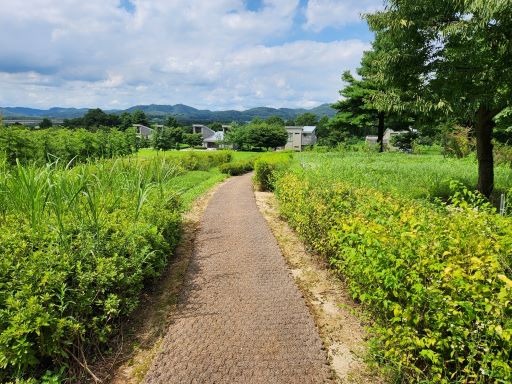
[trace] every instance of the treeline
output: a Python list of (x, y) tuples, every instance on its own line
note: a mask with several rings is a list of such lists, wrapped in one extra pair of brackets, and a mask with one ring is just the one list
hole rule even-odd
[(103, 127), (115, 127), (121, 130), (125, 130), (133, 126), (133, 124), (140, 124), (149, 126), (149, 121), (145, 113), (140, 110), (136, 110), (132, 113), (124, 112), (119, 115), (106, 113), (99, 108), (94, 109), (90, 109), (83, 117), (71, 119), (64, 119), (63, 124), (65, 127), (74, 128), (84, 128), (90, 130), (94, 130)]
[(54, 128), (38, 130), (30, 130), (25, 128), (11, 127), (0, 127), (0, 160), (4, 159), (9, 164), (14, 165), (17, 161), (23, 164), (43, 164), (58, 161), (62, 163), (79, 162), (91, 159), (108, 158), (130, 154), (136, 152), (138, 148), (138, 139), (134, 129), (130, 128), (125, 131), (120, 131), (116, 129), (104, 129), (93, 132), (82, 128), (74, 130), (59, 128)]

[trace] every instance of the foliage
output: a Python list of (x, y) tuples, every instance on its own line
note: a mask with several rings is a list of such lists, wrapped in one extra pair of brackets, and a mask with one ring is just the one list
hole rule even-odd
[[(338, 152), (320, 153), (296, 153), (295, 157), (305, 169), (318, 169), (325, 173), (325, 180), (320, 182), (327, 184), (340, 179), (357, 187), (376, 189), (399, 196), (425, 201), (433, 201), (439, 198), (445, 202), (452, 193), (450, 185), (454, 179), (469, 187), (475, 184), (477, 177), (477, 171), (474, 166), (475, 159), (473, 155), (463, 159), (444, 157), (440, 152), (412, 156), (397, 152), (376, 153), (363, 143), (359, 145), (354, 145), (347, 147), (339, 147)], [(512, 185), (512, 176), (509, 168), (505, 166), (496, 166), (496, 192), (510, 189)], [(499, 198), (498, 194), (492, 198)]]
[(81, 118), (67, 119), (64, 120), (64, 126), (75, 128), (86, 128), (90, 130), (95, 130), (101, 127), (114, 127), (119, 126), (121, 122), (119, 116), (112, 114), (108, 114), (98, 108), (94, 109), (89, 109), (87, 113)]
[(118, 162), (76, 167), (70, 171), (49, 166), (42, 168), (18, 166), (5, 175), (0, 184), (3, 199), (0, 244), (2, 265), (0, 278), (0, 380), (37, 376), (41, 369), (67, 365), (71, 354), (77, 356), (95, 345), (102, 345), (117, 327), (119, 319), (128, 314), (135, 308), (144, 283), (158, 275), (165, 265), (170, 251), (177, 243), (180, 221), (179, 202), (174, 194), (170, 193), (168, 182), (181, 171), (179, 164), (168, 162), (142, 163)]
[(271, 154), (267, 154), (259, 157), (254, 163), (254, 168), (255, 174), (254, 178), (258, 188), (263, 191), (272, 191), (274, 188), (274, 184), (276, 177), (290, 166), (292, 155), (291, 153), (275, 153)]
[(182, 127), (159, 127), (155, 129), (152, 139), (153, 141), (153, 146), (155, 149), (164, 150), (176, 149), (179, 144), (183, 142), (184, 133)]
[(419, 137), (417, 133), (413, 131), (408, 131), (408, 132), (396, 135), (391, 139), (391, 144), (396, 147), (400, 150), (406, 152), (412, 152), (413, 147), (415, 142), (418, 138)]
[(145, 126), (149, 126), (149, 121), (144, 111), (138, 109), (132, 112), (132, 123), (135, 124), (140, 124)]
[[(0, 381), (38, 378), (47, 371), (46, 377), (56, 376), (68, 368), (71, 354), (79, 357), (98, 348), (102, 349), (110, 336), (118, 330), (122, 321), (137, 305), (142, 289), (161, 273), (178, 240), (180, 224), (181, 200), (176, 193), (186, 195), (192, 190), (200, 190), (223, 177), (219, 174), (213, 177), (204, 171), (231, 159), (230, 152), (220, 151), (213, 153), (183, 153), (178, 156), (164, 156), (138, 160), (130, 159), (101, 161), (68, 169), (54, 165), (39, 168), (19, 165), (0, 170), (0, 303)], [(184, 178), (184, 170), (192, 170), (193, 179)]]
[(176, 127), (180, 127), (180, 125), (178, 121), (175, 116), (171, 115), (166, 120), (165, 126), (173, 128)]
[(478, 189), (487, 196), (491, 193), (494, 183), (492, 148), (493, 119), (511, 105), (512, 95), (512, 73), (509, 66), (512, 57), (510, 5), (509, 1), (492, 1), (472, 0), (468, 1), (388, 0), (385, 10), (366, 16), (371, 29), (376, 33), (376, 38), (383, 46), (381, 54), (374, 58), (374, 67), (378, 69), (372, 76), (384, 86), (374, 96), (374, 102), (381, 110), (412, 111), (425, 115), (441, 111), (451, 117), (474, 122), (479, 174)]
[(286, 145), (288, 136), (287, 132), (283, 126), (279, 124), (270, 124), (259, 119), (253, 119), (253, 121), (246, 125), (233, 125), (226, 135), (225, 140), (228, 143), (233, 145), (237, 149), (242, 149), (249, 150), (255, 148), (262, 148), (264, 149), (275, 148)]
[(496, 143), (494, 146), (494, 155), (496, 163), (496, 164), (501, 165), (505, 165), (511, 168), (512, 168), (512, 146), (503, 144)]
[(184, 133), (183, 136), (183, 143), (187, 144), (192, 147), (199, 146), (203, 143), (202, 135), (198, 133)]
[(38, 130), (34, 131), (23, 128), (8, 127), (0, 128), (0, 153), (4, 154), (8, 163), (14, 166), (18, 160), (22, 164), (34, 163), (41, 164), (58, 160), (62, 163), (85, 161), (89, 159), (108, 158), (130, 154), (137, 150), (136, 136), (134, 129), (129, 129), (124, 132), (113, 130), (101, 130), (94, 133), (83, 129), (71, 130), (59, 128), (53, 128), (46, 130)]
[(52, 127), (53, 125), (52, 121), (48, 118), (44, 118), (39, 124), (39, 128), (42, 129), (47, 129)]
[(253, 123), (245, 127), (247, 144), (252, 147), (261, 148), (275, 148), (283, 146), (286, 144), (288, 138), (288, 134), (284, 127), (276, 124), (272, 125), (265, 123)]
[(275, 116), (271, 116), (266, 119), (265, 122), (270, 125), (279, 125), (284, 127), (285, 125), (285, 123), (284, 119), (278, 116), (274, 115)]
[(220, 172), (233, 176), (241, 175), (253, 171), (254, 167), (254, 161), (250, 160), (241, 160), (222, 164), (219, 168)]
[(467, 156), (474, 151), (475, 147), (475, 142), (470, 133), (470, 129), (466, 127), (456, 126), (451, 130), (445, 133), (444, 140), (444, 154), (451, 157), (462, 158)]
[(305, 113), (298, 115), (295, 119), (295, 125), (300, 126), (314, 126), (316, 125), (318, 121), (318, 117), (313, 113), (309, 112), (305, 112)]
[(282, 213), (313, 249), (327, 257), (331, 264), (347, 281), (354, 298), (362, 302), (374, 315), (378, 358), (395, 366), (406, 382), (464, 383), (509, 382), (512, 378), (511, 354), (512, 348), (512, 282), (510, 278), (512, 235), (509, 219), (484, 211), (461, 206), (454, 208), (437, 208), (365, 187), (357, 188), (341, 180), (326, 180), (325, 172), (311, 169), (299, 170), (280, 177), (274, 184)]

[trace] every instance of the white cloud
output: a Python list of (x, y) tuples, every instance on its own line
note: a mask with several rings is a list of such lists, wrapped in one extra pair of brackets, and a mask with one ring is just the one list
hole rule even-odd
[(276, 38), (285, 41), (288, 33), (293, 30), (300, 4), (299, 0), (265, 0), (261, 9), (256, 12), (245, 9), (244, 0), (132, 0), (136, 10), (132, 13), (119, 7), (119, 0), (28, 0), (24, 1), (3, 1), (0, 16), (0, 80), (2, 87), (0, 105), (48, 106), (100, 106), (106, 108), (118, 108), (144, 103), (174, 104), (183, 103), (202, 108), (220, 109), (259, 106), (310, 106), (335, 100), (341, 84), (339, 77), (342, 70), (356, 67), (363, 51), (369, 44), (356, 40), (328, 42), (297, 41), (272, 45)]
[(375, 11), (383, 6), (383, 0), (309, 0), (305, 10), (306, 22), (303, 28), (318, 32), (327, 27), (340, 27), (349, 24), (360, 22), (362, 14)]

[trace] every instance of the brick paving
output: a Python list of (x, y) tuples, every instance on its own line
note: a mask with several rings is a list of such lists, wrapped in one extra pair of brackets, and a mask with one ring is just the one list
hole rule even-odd
[(206, 210), (197, 235), (194, 254), (187, 276), (184, 290), (179, 307), (161, 348), (144, 380), (145, 383), (317, 383), (330, 382), (331, 372), (314, 322), (281, 254), (277, 243), (256, 205), (250, 175), (232, 178), (220, 188), (212, 198)]

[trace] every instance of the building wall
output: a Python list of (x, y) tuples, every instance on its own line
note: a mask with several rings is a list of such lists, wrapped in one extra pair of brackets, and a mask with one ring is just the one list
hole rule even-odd
[(286, 129), (288, 133), (288, 140), (285, 146), (285, 149), (291, 150), (295, 150), (299, 151), (302, 150), (302, 128), (300, 127), (294, 128), (296, 127), (287, 127)]

